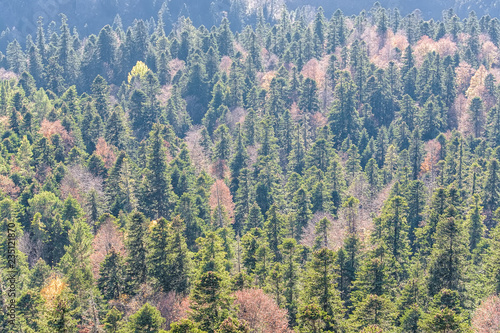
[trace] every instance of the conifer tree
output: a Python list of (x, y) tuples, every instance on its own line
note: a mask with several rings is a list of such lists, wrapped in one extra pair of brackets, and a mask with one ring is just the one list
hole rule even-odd
[(433, 247), (429, 262), (428, 291), (430, 296), (435, 296), (443, 289), (448, 289), (457, 291), (462, 294), (465, 289), (465, 268), (467, 264), (468, 249), (467, 242), (461, 221), (453, 217), (444, 217), (438, 224), (436, 229), (435, 244)]
[(295, 214), (293, 218), (293, 225), (290, 226), (291, 230), (291, 236), (299, 240), (300, 240), (303, 233), (303, 231), (312, 215), (310, 210), (311, 206), (309, 194), (308, 194), (306, 189), (300, 188), (294, 195), (293, 202), (295, 210)]
[(98, 113), (105, 122), (109, 116), (109, 104), (108, 100), (109, 96), (109, 88), (107, 83), (105, 79), (99, 75), (93, 80), (92, 86), (92, 96), (94, 101), (94, 105)]
[(69, 286), (72, 290), (78, 290), (83, 291), (91, 288), (93, 279), (90, 262), (90, 256), (92, 252), (92, 236), (89, 225), (81, 220), (77, 220), (73, 225), (69, 232), (68, 238), (69, 242), (68, 246), (65, 246), (66, 253), (61, 259), (59, 265), (68, 278)]
[(466, 225), (469, 231), (469, 250), (471, 254), (474, 251), (483, 238), (485, 234), (486, 228), (483, 222), (485, 217), (481, 214), (482, 212), (482, 208), (479, 203), (480, 198), (477, 194), (473, 198), (473, 203), (470, 208), (466, 221)]
[(325, 330), (337, 330), (342, 327), (342, 323), (344, 310), (339, 291), (335, 288), (337, 279), (335, 263), (335, 255), (333, 251), (326, 248), (322, 248), (312, 254), (312, 258), (305, 274), (305, 288), (303, 294), (303, 302), (306, 304), (315, 304), (320, 307), (322, 320), (325, 324)]
[(491, 158), (487, 165), (487, 169), (485, 177), (485, 182), (483, 188), (483, 201), (485, 209), (489, 211), (494, 211), (498, 208), (500, 199), (500, 191), (499, 189), (500, 185), (499, 174), (499, 163), (495, 158)]
[(147, 169), (145, 174), (144, 195), (147, 205), (147, 215), (156, 218), (164, 217), (168, 218), (173, 208), (173, 198), (174, 194), (172, 192), (170, 178), (167, 172), (166, 149), (164, 146), (163, 138), (160, 126), (156, 125), (150, 135), (149, 151), (147, 157)]
[(128, 324), (128, 330), (131, 332), (144, 332), (159, 333), (162, 331), (161, 328), (165, 320), (161, 315), (159, 310), (148, 303), (145, 303), (137, 312), (130, 316)]
[(483, 104), (482, 100), (478, 97), (476, 97), (472, 99), (472, 100), (469, 107), (469, 113), (470, 113), (473, 130), (474, 135), (476, 138), (481, 136), (483, 129), (484, 120), (483, 119)]
[(277, 205), (272, 205), (267, 213), (267, 219), (264, 225), (264, 229), (269, 247), (274, 255), (274, 260), (280, 262), (282, 257), (281, 253), (279, 250), (279, 246), (282, 242), (285, 227), (283, 217), (279, 214)]
[(283, 255), (283, 280), (284, 288), (283, 292), (285, 301), (285, 307), (288, 311), (290, 326), (294, 327), (296, 324), (296, 320), (298, 303), (298, 282), (300, 274), (300, 268), (298, 261), (300, 253), (300, 249), (295, 239), (283, 239), (283, 243), (280, 245), (280, 249)]
[(141, 283), (145, 282), (147, 276), (146, 255), (147, 257), (146, 236), (147, 231), (146, 218), (142, 213), (136, 211), (129, 214), (128, 235), (126, 244), (127, 252), (127, 256), (126, 260), (127, 266), (127, 289), (133, 293), (135, 288), (137, 288)]
[(352, 141), (356, 142), (358, 138), (360, 123), (358, 112), (357, 113), (355, 102), (355, 91), (356, 87), (350, 76), (347, 72), (340, 72), (334, 94), (336, 98), (329, 117), (329, 123), (336, 145), (339, 146), (348, 136)]
[(314, 113), (319, 111), (319, 101), (317, 95), (317, 90), (318, 90), (316, 81), (309, 78), (306, 78), (302, 84), (301, 91), (300, 90), (299, 108), (305, 112)]
[(98, 280), (98, 285), (101, 292), (105, 300), (109, 300), (118, 299), (124, 291), (125, 287), (125, 283), (124, 260), (121, 254), (112, 248), (109, 253), (101, 264), (100, 270), (99, 272), (100, 276)]
[(213, 271), (208, 271), (202, 274), (199, 279), (195, 282), (191, 295), (191, 306), (192, 312), (189, 314), (193, 321), (197, 323), (202, 330), (210, 333), (214, 333), (219, 326), (231, 312), (231, 298), (228, 294), (227, 287), (227, 282), (221, 277), (220, 273)]

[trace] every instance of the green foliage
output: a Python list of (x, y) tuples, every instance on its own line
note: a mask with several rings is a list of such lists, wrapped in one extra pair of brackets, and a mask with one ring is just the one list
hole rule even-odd
[[(378, 3), (348, 18), (339, 9), (327, 20), (333, 5), (292, 9), (267, 0), (258, 7), (241, 0), (204, 2), (183, 1), (155, 2), (139, 11), (128, 1), (93, 1), (92, 13), (128, 13), (123, 22), (134, 22), (126, 28), (118, 15), (112, 25), (100, 26), (83, 11), (78, 12), (95, 36), (76, 31), (80, 17), (46, 25), (40, 17), (34, 37), (16, 28), (2, 32), (0, 95), (0, 230), (2, 296), (0, 306), (5, 309), (12, 300), (17, 306), (15, 332), (163, 332), (247, 332), (254, 331), (339, 332), (467, 332), (477, 320), (476, 308), (487, 295), (500, 292), (500, 187), (499, 176), (500, 112), (496, 74), (500, 26), (496, 18), (472, 13), (463, 21), (450, 9), (436, 20), (402, 9), (387, 10)], [(268, 306), (245, 298), (248, 289), (260, 289), (277, 313), (253, 310), (252, 306)], [(16, 254), (16, 298), (8, 297), (10, 257)], [(19, 18), (7, 4), (3, 18)], [(0, 327), (5, 331), (8, 317), (0, 313)], [(493, 14), (493, 6), (482, 2), (476, 5)], [(209, 23), (214, 28), (195, 27), (192, 21)], [(461, 14), (470, 0), (454, 6)], [(143, 13), (156, 19), (139, 20)], [(366, 2), (353, 2), (353, 6), (364, 7)], [(31, 13), (30, 6), (16, 6)], [(429, 12), (423, 1), (420, 11)]]

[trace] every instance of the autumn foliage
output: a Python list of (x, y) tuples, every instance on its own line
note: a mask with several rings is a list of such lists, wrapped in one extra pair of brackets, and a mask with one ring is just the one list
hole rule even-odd
[(216, 210), (219, 205), (224, 208), (231, 222), (234, 220), (234, 209), (235, 207), (231, 193), (229, 188), (222, 179), (218, 179), (212, 186), (210, 192), (209, 204), (212, 210)]
[(500, 297), (496, 295), (492, 295), (482, 302), (480, 306), (475, 310), (472, 321), (472, 327), (474, 332), (481, 333), (496, 333), (500, 332)]
[(245, 320), (248, 324), (250, 328), (256, 332), (267, 333), (289, 333), (293, 332), (288, 328), (287, 311), (279, 308), (275, 301), (261, 289), (245, 289), (234, 293), (235, 301), (235, 305), (239, 306), (238, 317), (239, 320)]

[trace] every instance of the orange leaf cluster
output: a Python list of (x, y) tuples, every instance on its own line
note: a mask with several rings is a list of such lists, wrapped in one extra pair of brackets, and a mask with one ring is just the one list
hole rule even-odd
[(438, 141), (434, 140), (430, 140), (432, 141), (427, 142), (425, 148), (427, 152), (427, 153), (421, 165), (420, 171), (420, 175), (422, 175), (428, 172), (433, 170), (434, 166), (438, 161), (439, 157), (439, 155), (438, 155), (442, 148)]
[(455, 54), (457, 50), (457, 45), (448, 36), (435, 41), (427, 36), (423, 36), (416, 44), (414, 48), (414, 52), (416, 61), (418, 65), (421, 65), (426, 55), (430, 52), (436, 52), (443, 58), (449, 55)]
[(252, 331), (264, 333), (289, 333), (293, 332), (288, 328), (287, 312), (285, 309), (281, 309), (272, 298), (264, 293), (262, 289), (244, 289), (246, 290), (236, 291), (233, 295), (235, 298), (235, 303), (238, 307), (238, 319), (246, 321)]
[(456, 77), (457, 89), (457, 93), (463, 93), (469, 86), (470, 85), (470, 81), (475, 72), (473, 68), (467, 63), (462, 61), (456, 69), (455, 71)]
[(469, 87), (466, 92), (466, 97), (470, 100), (471, 100), (475, 97), (481, 97), (483, 94), (485, 89), (484, 85), (485, 79), (488, 74), (488, 72), (482, 64), (471, 78)]
[(6, 194), (12, 198), (12, 199), (16, 199), (20, 192), (20, 188), (17, 186), (15, 184), (12, 180), (12, 179), (7, 176), (3, 175), (0, 175), (0, 192), (2, 192)]
[(10, 71), (5, 70), (7, 69), (1, 68), (0, 69), (0, 81), (8, 81), (12, 79), (16, 79), (17, 77), (17, 76), (14, 72)]
[(230, 57), (226, 56), (223, 56), (219, 65), (219, 69), (223, 72), (226, 72), (227, 75), (229, 75), (231, 67), (231, 66), (233, 62)]
[(112, 167), (116, 160), (116, 156), (114, 152), (111, 148), (106, 142), (104, 138), (100, 137), (97, 142), (95, 150), (96, 155), (100, 156), (102, 158), (105, 163), (106, 168), (108, 168), (108, 169)]
[(124, 256), (126, 252), (123, 240), (124, 239), (123, 234), (119, 229), (117, 225), (110, 219), (107, 219), (99, 228), (94, 238), (93, 243), (93, 247), (94, 251), (90, 257), (94, 278), (97, 279), (99, 278), (99, 270), (101, 264), (112, 249)]
[(500, 297), (496, 295), (492, 295), (484, 301), (481, 304), (474, 313), (472, 321), (472, 327), (474, 332), (481, 333), (495, 333), (500, 332)]
[(183, 70), (185, 68), (185, 64), (184, 61), (181, 60), (176, 58), (177, 59), (174, 59), (169, 62), (170, 74), (172, 78), (175, 77), (175, 76), (179, 70)]
[(259, 82), (262, 89), (268, 90), (270, 89), (270, 85), (272, 80), (276, 75), (276, 71), (269, 71), (265, 73), (260, 77)]
[(316, 112), (311, 118), (311, 125), (315, 130), (324, 126), (328, 123), (328, 119), (320, 112)]
[(482, 46), (482, 51), (480, 55), (480, 59), (485, 60), (485, 61), (489, 69), (494, 63), (498, 63), (499, 54), (498, 49), (491, 41), (486, 41)]
[(63, 140), (66, 147), (71, 147), (73, 144), (73, 138), (62, 125), (60, 120), (58, 120), (51, 122), (45, 119), (41, 122), (41, 126), (39, 132), (42, 135), (49, 140), (51, 136), (55, 134), (59, 134)]
[(328, 58), (324, 57), (320, 62), (315, 58), (313, 58), (306, 63), (303, 67), (301, 72), (305, 78), (309, 78), (316, 81), (318, 88), (320, 88), (324, 85), (325, 79), (325, 73), (327, 72), (328, 62)]
[(212, 186), (210, 192), (209, 204), (212, 209), (216, 209), (219, 204), (223, 207), (227, 213), (230, 220), (233, 221), (234, 217), (234, 213), (235, 205), (232, 198), (229, 188), (222, 179), (218, 179)]

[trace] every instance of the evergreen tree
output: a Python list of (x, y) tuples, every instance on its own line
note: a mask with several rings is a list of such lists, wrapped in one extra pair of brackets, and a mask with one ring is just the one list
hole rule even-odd
[(343, 314), (344, 310), (339, 291), (335, 287), (338, 276), (335, 271), (335, 256), (334, 252), (326, 248), (322, 248), (312, 254), (312, 258), (305, 275), (306, 287), (304, 290), (303, 301), (306, 304), (314, 304), (320, 306), (322, 320), (325, 324), (325, 330), (338, 330), (342, 328)]
[(127, 269), (127, 288), (133, 293), (135, 288), (137, 288), (141, 283), (145, 282), (147, 275), (146, 257), (147, 255), (146, 238), (147, 228), (145, 216), (139, 212), (133, 212), (129, 217), (126, 247), (127, 251), (126, 265)]
[(468, 250), (465, 235), (461, 221), (453, 217), (441, 218), (436, 229), (435, 244), (433, 247), (429, 264), (428, 291), (430, 296), (435, 296), (441, 289), (448, 289), (457, 291), (461, 293), (464, 293), (465, 273), (464, 269), (467, 265)]
[(161, 328), (165, 320), (161, 315), (159, 310), (148, 303), (144, 304), (137, 312), (130, 316), (128, 325), (128, 329), (130, 332), (151, 333), (159, 333), (162, 331)]
[(317, 95), (317, 90), (318, 90), (316, 81), (309, 78), (306, 78), (303, 83), (300, 91), (299, 108), (305, 112), (314, 113), (319, 111), (319, 101)]
[(164, 217), (168, 218), (173, 208), (173, 198), (174, 194), (172, 193), (169, 176), (167, 172), (166, 149), (164, 144), (160, 126), (156, 125), (152, 132), (151, 131), (149, 150), (147, 158), (147, 167), (144, 180), (144, 197), (148, 206), (143, 208), (149, 208), (146, 215), (156, 218)]
[(473, 198), (473, 203), (470, 208), (466, 221), (466, 225), (469, 231), (469, 251), (472, 253), (484, 237), (486, 228), (483, 222), (485, 217), (481, 214), (482, 212), (482, 208), (479, 203), (480, 197), (476, 195)]
[(293, 218), (293, 225), (290, 226), (291, 231), (291, 235), (297, 239), (300, 240), (304, 230), (312, 215), (310, 210), (311, 206), (310, 199), (306, 189), (300, 188), (294, 195), (293, 201), (295, 214)]
[(124, 260), (120, 253), (115, 251), (113, 248), (109, 253), (101, 264), (100, 270), (99, 272), (100, 276), (98, 280), (98, 285), (101, 292), (105, 300), (109, 300), (118, 299), (124, 291), (125, 287), (125, 283)]
[(338, 82), (334, 93), (336, 98), (329, 117), (329, 123), (336, 145), (339, 146), (346, 138), (350, 138), (351, 140), (357, 142), (360, 124), (359, 116), (355, 104), (355, 91), (356, 87), (353, 82), (350, 76), (346, 71), (339, 74)]
[(284, 231), (284, 222), (283, 217), (279, 214), (278, 209), (276, 205), (272, 205), (267, 213), (267, 219), (264, 225), (264, 229), (269, 247), (273, 253), (275, 261), (281, 261), (282, 256), (279, 250), (279, 246), (282, 242)]
[(500, 197), (499, 185), (500, 187), (500, 181), (498, 177), (499, 167), (498, 161), (494, 158), (491, 158), (487, 165), (487, 169), (485, 177), (485, 182), (483, 188), (483, 201), (485, 209), (489, 211), (494, 211), (498, 208), (499, 204)]
[(299, 265), (298, 261), (300, 253), (300, 249), (295, 239), (284, 239), (282, 244), (279, 247), (283, 255), (283, 280), (284, 288), (283, 292), (285, 301), (285, 307), (288, 311), (289, 320), (290, 326), (294, 327), (296, 324), (296, 320), (298, 304), (298, 281), (300, 273)]

